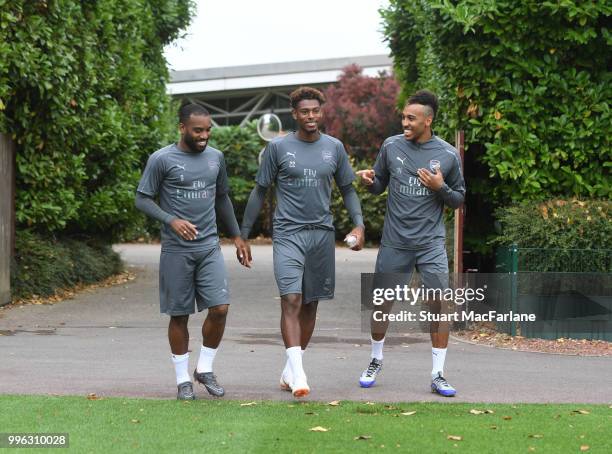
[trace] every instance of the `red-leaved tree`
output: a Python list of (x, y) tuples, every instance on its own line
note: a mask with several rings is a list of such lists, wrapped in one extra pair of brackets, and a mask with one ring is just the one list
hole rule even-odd
[(327, 101), (323, 108), (324, 114), (324, 124), (326, 132), (342, 141), (350, 154), (359, 158), (374, 158), (384, 139), (401, 131), (401, 124), (397, 109), (397, 97), (401, 88), (393, 76), (383, 72), (376, 77), (362, 75), (362, 68), (354, 64), (344, 68), (337, 84), (329, 86), (324, 92)]

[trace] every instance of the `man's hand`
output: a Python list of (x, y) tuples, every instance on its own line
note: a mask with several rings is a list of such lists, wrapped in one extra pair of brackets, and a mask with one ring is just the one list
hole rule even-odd
[(177, 218), (170, 222), (170, 226), (175, 232), (178, 235), (186, 241), (195, 240), (198, 233), (195, 225), (194, 225), (188, 221)]
[(360, 226), (356, 226), (350, 233), (346, 235), (345, 239), (345, 241), (348, 236), (352, 235), (356, 237), (357, 238), (357, 242), (355, 246), (351, 247), (352, 250), (358, 251), (362, 249), (364, 245), (365, 239), (365, 231), (364, 227)]
[(439, 191), (442, 187), (444, 183), (443, 175), (441, 170), (442, 169), (438, 168), (436, 174), (431, 173), (428, 169), (421, 168), (417, 170), (417, 172), (420, 180), (423, 185), (435, 192)]
[(239, 262), (244, 266), (248, 268), (252, 267), (251, 266), (252, 258), (250, 247), (247, 240), (243, 239), (239, 236), (233, 238), (234, 244), (236, 248), (236, 255)]
[(368, 169), (366, 170), (361, 170), (356, 172), (356, 174), (360, 179), (361, 183), (367, 186), (373, 185), (375, 176), (375, 171), (372, 169)]

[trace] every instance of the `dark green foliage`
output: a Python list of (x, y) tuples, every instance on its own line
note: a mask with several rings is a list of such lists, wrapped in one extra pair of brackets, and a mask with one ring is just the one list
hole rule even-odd
[(547, 196), (584, 196), (605, 198), (610, 196), (609, 172), (612, 166), (610, 141), (612, 120), (608, 103), (612, 96), (612, 77), (609, 70), (611, 35), (607, 27), (612, 9), (611, 2), (576, 0), (559, 1), (471, 0), (391, 0), (389, 8), (381, 12), (386, 23), (385, 31), (394, 55), (396, 73), (403, 86), (404, 96), (419, 88), (428, 88), (439, 94), (441, 115), (434, 127), (442, 137), (451, 137), (455, 129), (465, 129), (468, 151), (482, 149), (481, 161), (487, 165), (491, 180), (479, 189), (497, 203), (540, 197), (543, 191)]
[(133, 198), (143, 158), (176, 136), (173, 124), (167, 120), (171, 109), (165, 86), (168, 76), (162, 49), (189, 23), (191, 0), (104, 0), (94, 1), (0, 0), (0, 131), (9, 134), (17, 143), (17, 179), (16, 214), (18, 227), (30, 226), (37, 231), (79, 231), (116, 238), (123, 229), (136, 221)]
[[(377, 195), (371, 194), (362, 184), (354, 183), (361, 205), (366, 232), (366, 241), (378, 243), (382, 236), (384, 216), (386, 212), (386, 206), (387, 194)], [(336, 228), (336, 238), (341, 241), (351, 231), (354, 226), (353, 222), (346, 209), (340, 192), (334, 188), (332, 203), (332, 212), (334, 216), (334, 224)], [(354, 170), (359, 170), (372, 167), (372, 162), (361, 161), (351, 158), (352, 164)]]
[(31, 231), (24, 230), (17, 232), (15, 257), (11, 272), (11, 283), (13, 298), (21, 298), (33, 295), (46, 296), (53, 295), (58, 290), (72, 287), (78, 284), (87, 284), (99, 281), (122, 271), (122, 263), (119, 255), (112, 250), (110, 246), (91, 240), (64, 239), (58, 240), (45, 238)]
[(612, 249), (612, 223), (610, 219), (612, 208), (612, 202), (595, 200), (587, 201), (573, 200), (569, 201), (559, 200), (552, 200), (545, 202), (526, 201), (499, 209), (496, 213), (502, 228), (502, 234), (493, 241), (498, 245), (507, 245), (516, 244), (520, 247), (525, 248), (591, 249)]
[[(256, 129), (256, 122), (252, 121), (244, 127), (234, 126), (226, 126), (212, 129), (210, 144), (224, 153), (231, 190), (230, 196), (239, 225), (241, 224), (244, 211), (250, 194), (255, 185), (255, 178), (258, 168), (258, 156), (266, 144), (259, 136)], [(262, 225), (260, 221), (254, 226), (252, 234), (257, 236), (260, 232), (269, 235), (269, 226), (262, 231)], [(259, 219), (268, 219), (269, 215), (268, 207), (265, 206)], [(228, 231), (222, 228), (220, 234), (224, 234)]]
[(230, 126), (214, 128), (211, 135), (210, 144), (224, 153), (231, 189), (231, 197), (237, 213), (241, 217), (250, 193), (255, 185), (255, 178), (258, 168), (258, 155), (265, 146), (265, 142), (258, 136), (255, 122), (251, 122), (242, 128), (238, 126)]

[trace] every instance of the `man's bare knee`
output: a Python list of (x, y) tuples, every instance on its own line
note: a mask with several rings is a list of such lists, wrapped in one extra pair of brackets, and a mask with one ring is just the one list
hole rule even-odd
[(289, 294), (281, 296), (281, 307), (283, 312), (288, 315), (298, 315), (301, 309), (302, 303), (302, 294)]
[(223, 322), (226, 318), (228, 313), (229, 305), (226, 304), (222, 305), (216, 306), (209, 308), (207, 316), (211, 321), (216, 322)]

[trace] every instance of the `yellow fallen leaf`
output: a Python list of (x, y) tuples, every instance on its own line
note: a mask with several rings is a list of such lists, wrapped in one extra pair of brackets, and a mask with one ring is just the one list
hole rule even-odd
[(244, 403), (240, 404), (241, 407), (248, 406), (253, 406), (258, 404), (255, 402), (247, 402), (249, 403)]
[(531, 434), (530, 433), (529, 438), (539, 439), (543, 438), (543, 435), (539, 434)]
[(590, 448), (590, 446), (588, 445), (581, 445), (580, 447), (580, 451), (584, 452), (589, 450)]
[(448, 435), (447, 438), (449, 440), (458, 441), (462, 441), (463, 439), (463, 437), (462, 436), (452, 435)]
[(99, 400), (102, 398), (98, 397), (95, 393), (90, 393), (87, 395), (87, 399), (90, 400)]
[(330, 402), (326, 405), (333, 406), (339, 406), (341, 401), (335, 400)]
[(402, 412), (401, 415), (408, 416), (410, 416), (416, 414), (416, 411), (409, 411), (407, 412)]
[(510, 420), (513, 418), (510, 416), (503, 416), (503, 419), (506, 420)]
[(366, 402), (365, 405), (375, 405), (375, 403), (373, 402)]
[(140, 421), (137, 419), (132, 419), (131, 422), (135, 424), (139, 423)]
[(586, 410), (580, 409), (578, 410), (574, 410), (574, 413), (578, 413), (581, 414), (586, 415), (590, 414), (590, 412)]
[(328, 432), (329, 430), (330, 429), (319, 426), (317, 426), (310, 429), (309, 430), (309, 431), (318, 432)]
[(353, 438), (355, 439), (353, 440), (368, 440), (372, 438), (372, 436), (368, 435), (361, 435)]
[(477, 415), (486, 413), (484, 411), (475, 409), (471, 409), (469, 413), (472, 414)]

